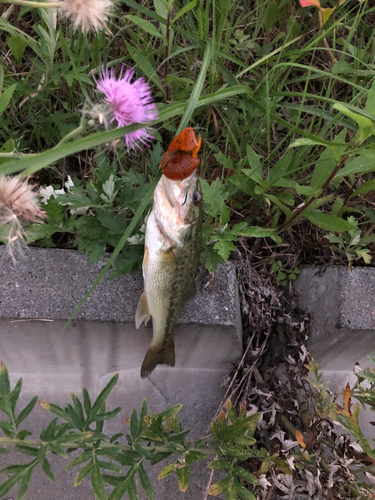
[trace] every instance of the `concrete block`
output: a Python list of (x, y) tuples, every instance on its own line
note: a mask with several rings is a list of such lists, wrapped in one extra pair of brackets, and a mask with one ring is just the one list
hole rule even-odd
[(342, 362), (341, 355), (349, 356), (353, 359), (375, 353), (375, 345), (373, 341), (375, 334), (375, 268), (356, 268), (351, 271), (345, 267), (331, 267), (325, 268), (305, 267), (293, 286), (300, 306), (312, 314), (312, 335), (310, 341), (310, 346), (317, 344), (313, 349), (319, 349), (327, 356), (339, 354), (339, 358), (335, 360), (336, 365)]
[[(312, 319), (312, 335), (308, 343), (309, 349), (316, 362), (320, 362), (320, 367), (323, 372), (323, 381), (328, 382), (331, 390), (338, 393), (342, 392), (349, 381), (352, 387), (356, 380), (353, 371), (354, 366), (357, 361), (362, 368), (374, 368), (368, 356), (375, 357), (375, 268), (356, 268), (351, 271), (346, 267), (331, 267), (325, 268), (305, 267), (293, 286), (300, 307), (310, 312)], [(372, 419), (369, 411), (362, 411), (360, 417), (366, 437), (375, 439), (375, 428), (368, 423)]]
[[(7, 364), (13, 385), (22, 376), (24, 381), (20, 404), (25, 405), (34, 395), (62, 406), (70, 402), (70, 392), (80, 395), (84, 386), (94, 398), (117, 370), (120, 374), (119, 382), (108, 399), (108, 408), (122, 406), (122, 413), (113, 421), (106, 422), (105, 433), (127, 432), (123, 419), (129, 416), (134, 407), (138, 412), (145, 396), (151, 409), (157, 412), (182, 402), (181, 418), (183, 427), (192, 429), (192, 439), (204, 435), (224, 393), (219, 383), (242, 354), (242, 334), (235, 268), (233, 264), (218, 267), (218, 271), (211, 276), (200, 268), (196, 279), (197, 295), (186, 304), (181, 314), (175, 335), (176, 353), (176, 368), (159, 366), (147, 380), (140, 379), (140, 367), (152, 337), (151, 325), (136, 330), (134, 324), (135, 311), (143, 286), (141, 272), (133, 276), (127, 275), (115, 280), (104, 279), (63, 334), (58, 334), (109, 258), (87, 268), (86, 256), (73, 251), (29, 248), (15, 266), (7, 254), (4, 247), (0, 247), (0, 359)], [(28, 498), (32, 500), (50, 500), (95, 499), (88, 480), (75, 490), (72, 485), (78, 470), (65, 472), (59, 458), (52, 457), (58, 483), (53, 486), (41, 472), (34, 477)], [(151, 471), (156, 499), (203, 499), (209, 472), (198, 466), (186, 495), (179, 492), (174, 477), (157, 482), (157, 476), (162, 464)], [(38, 406), (25, 423), (36, 435), (52, 419), (52, 415)], [(0, 466), (12, 463), (13, 457), (0, 455)]]
[[(0, 318), (23, 318), (32, 319), (47, 318), (56, 320), (60, 319), (67, 320), (89, 289), (106, 263), (109, 257), (105, 257), (97, 263), (87, 266), (87, 256), (72, 250), (27, 248), (22, 258), (18, 257), (16, 265), (12, 262), (4, 247), (0, 247)], [(241, 320), (234, 262), (219, 266), (217, 272), (210, 275), (202, 269), (198, 271), (196, 279), (197, 294), (185, 304), (181, 312), (179, 322), (188, 324), (223, 325), (235, 327), (237, 335), (241, 335)], [(136, 308), (143, 289), (143, 279), (140, 271), (134, 275), (126, 274), (115, 280), (109, 280), (108, 274), (91, 295), (75, 318), (96, 321), (134, 322)]]
[(340, 277), (341, 287), (340, 291), (341, 305), (341, 324), (343, 328), (354, 330), (370, 330), (375, 331), (375, 268), (355, 268), (351, 271), (344, 269), (340, 269)]

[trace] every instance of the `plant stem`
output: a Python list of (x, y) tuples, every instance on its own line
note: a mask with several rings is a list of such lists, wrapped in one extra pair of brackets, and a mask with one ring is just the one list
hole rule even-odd
[[(293, 224), (306, 209), (306, 208), (312, 204), (312, 202), (316, 200), (317, 196), (312, 196), (310, 200), (296, 211), (289, 221), (285, 221), (281, 226), (278, 231), (279, 233), (288, 228)], [(337, 165), (324, 184), (323, 183), (322, 190), (324, 190), (328, 186), (339, 170), (343, 167), (349, 156), (348, 152), (343, 158), (341, 162)]]
[(20, 5), (29, 7), (34, 8), (40, 8), (44, 9), (49, 8), (60, 8), (63, 2), (62, 1), (54, 2), (37, 2), (25, 0), (7, 0), (9, 1), (0, 0), (0, 3), (9, 3), (15, 5)]
[(86, 127), (83, 125), (81, 125), (66, 135), (58, 144), (59, 145), (61, 145), (67, 142), (79, 135), (86, 130)]
[(170, 32), (170, 15), (171, 9), (172, 8), (168, 7), (167, 21), (166, 30), (166, 34), (167, 42), (165, 48), (165, 58), (166, 60), (164, 64), (164, 74), (165, 84), (166, 98), (166, 102), (170, 101), (169, 100), (169, 90), (168, 85), (166, 81), (168, 74), (168, 59), (167, 61), (169, 54)]
[[(0, 444), (7, 444), (16, 445), (21, 444), (31, 446), (38, 446), (49, 445), (49, 442), (45, 442), (40, 440), (24, 439), (5, 437), (0, 437)], [(118, 445), (110, 443), (103, 443), (94, 449), (113, 448), (118, 449), (124, 451), (134, 451), (134, 448), (130, 445)], [(63, 443), (58, 446), (69, 448), (73, 448), (77, 449), (82, 448), (86, 448), (90, 449), (94, 447), (94, 443), (81, 443), (78, 442), (74, 443)], [(158, 446), (146, 445), (141, 447), (145, 450), (153, 450), (157, 452), (166, 453), (170, 453), (171, 449), (167, 446)], [(198, 451), (209, 456), (214, 456), (218, 454), (218, 450), (209, 448), (208, 449), (202, 448), (196, 449), (191, 447), (190, 451)]]
[(28, 156), (33, 156), (36, 154), (28, 154), (17, 152), (10, 152), (6, 153), (4, 152), (0, 152), (0, 158), (24, 158)]

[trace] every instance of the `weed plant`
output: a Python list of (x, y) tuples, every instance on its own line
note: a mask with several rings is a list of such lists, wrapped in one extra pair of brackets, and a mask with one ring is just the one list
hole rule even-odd
[[(154, 498), (153, 487), (145, 468), (147, 462), (152, 466), (175, 454), (177, 461), (164, 466), (159, 475), (160, 480), (171, 474), (176, 475), (178, 487), (183, 493), (188, 489), (192, 463), (209, 459), (208, 468), (221, 474), (221, 479), (214, 478), (206, 493), (211, 496), (225, 495), (226, 500), (266, 498), (276, 487), (286, 495), (281, 498), (294, 498), (292, 493), (301, 491), (301, 477), (307, 477), (307, 489), (311, 499), (314, 492), (321, 493), (327, 498), (344, 499), (357, 498), (372, 499), (371, 487), (359, 477), (363, 472), (370, 483), (375, 483), (373, 468), (375, 449), (363, 435), (358, 421), (359, 403), (352, 408), (352, 395), (374, 410), (374, 371), (362, 371), (354, 388), (346, 387), (342, 406), (332, 402), (328, 391), (322, 383), (318, 366), (311, 359), (307, 367), (314, 375), (311, 385), (315, 387), (312, 402), (310, 394), (306, 391), (312, 405), (306, 431), (301, 432), (284, 416), (294, 440), (288, 440), (280, 429), (269, 438), (271, 442), (265, 447), (254, 438), (261, 413), (247, 412), (244, 403), (237, 412), (229, 399), (224, 408), (211, 424), (210, 436), (193, 442), (186, 440), (189, 430), (183, 430), (178, 414), (182, 405), (176, 405), (157, 414), (148, 409), (147, 400), (143, 401), (139, 416), (135, 408), (125, 422), (129, 427), (129, 433), (108, 434), (104, 427), (104, 422), (113, 419), (120, 413), (121, 407), (106, 410), (107, 399), (118, 381), (119, 375), (115, 374), (93, 402), (85, 388), (81, 398), (72, 392), (72, 402), (63, 408), (49, 401), (40, 401), (40, 405), (55, 417), (42, 431), (39, 439), (31, 438), (32, 431), (22, 428), (37, 402), (37, 395), (20, 411), (18, 402), (22, 388), (22, 378), (11, 388), (8, 371), (3, 362), (0, 368), (0, 426), (5, 436), (0, 438), (0, 454), (6, 454), (10, 445), (29, 461), (0, 468), (0, 475), (6, 478), (0, 485), (0, 497), (5, 495), (18, 484), (18, 500), (25, 499), (34, 472), (40, 468), (51, 481), (56, 481), (49, 459), (54, 454), (67, 461), (72, 451), (77, 455), (65, 466), (68, 470), (76, 466), (81, 467), (74, 481), (74, 486), (78, 486), (89, 476), (97, 500), (138, 499), (137, 479), (149, 500)], [(338, 422), (355, 436), (358, 442), (351, 442), (349, 435), (339, 436), (333, 428), (332, 420)], [(330, 455), (323, 452), (327, 447), (334, 449)], [(299, 403), (301, 412), (308, 400)], [(363, 382), (370, 383), (370, 388), (361, 386)], [(299, 386), (299, 392), (305, 391), (304, 386)]]
[[(323, 248), (353, 263), (370, 263), (374, 252), (375, 124), (375, 7), (370, 0), (326, 3), (317, 9), (317, 2), (281, 0), (261, 2), (228, 1), (119, 0), (106, 23), (92, 22), (93, 31), (84, 33), (60, 15), (64, 3), (42, 5), (25, 0), (0, 1), (0, 175), (30, 176), (42, 186), (41, 197), (47, 216), (45, 224), (29, 223), (25, 228), (27, 243), (43, 246), (75, 247), (88, 253), (89, 262), (97, 261), (107, 250), (113, 253), (88, 294), (114, 263), (113, 277), (136, 269), (142, 263), (144, 222), (152, 203), (152, 194), (160, 176), (160, 159), (172, 138), (190, 123), (202, 136), (201, 169), (204, 216), (202, 261), (211, 272), (235, 251), (237, 242), (258, 248), (281, 280), (293, 276), (306, 241), (320, 257)], [(47, 476), (53, 478), (47, 456), (51, 452), (66, 458), (67, 449), (80, 448), (83, 467), (77, 482), (90, 473), (93, 488), (98, 499), (108, 498), (104, 484), (114, 487), (109, 499), (137, 498), (133, 480), (137, 472), (149, 499), (153, 495), (142, 464), (177, 452), (183, 460), (163, 471), (176, 474), (181, 490), (187, 487), (190, 462), (208, 455), (206, 443), (187, 444), (174, 409), (159, 415), (148, 415), (144, 405), (139, 421), (133, 413), (127, 444), (120, 444), (120, 437), (103, 434), (103, 421), (116, 415), (105, 410), (104, 402), (116, 380), (116, 376), (93, 404), (84, 392), (82, 404), (76, 396), (66, 410), (45, 402), (45, 407), (65, 422), (53, 421), (37, 442), (30, 441), (28, 432), (17, 429), (35, 405), (36, 398), (19, 413), (15, 411), (21, 383), (11, 390), (5, 366), (0, 375), (1, 409), (10, 420), (2, 422), (3, 442), (16, 444), (19, 451), (31, 457), (27, 465), (13, 465), (1, 471), (9, 476), (0, 487), (0, 497), (20, 482), (19, 499), (25, 496), (34, 467), (41, 466)], [(225, 493), (227, 499), (251, 499), (264, 489), (257, 476), (238, 465), (239, 460), (255, 460), (254, 471), (270, 473), (279, 490), (291, 468), (281, 448), (275, 456), (256, 447), (248, 423), (256, 421), (228, 405), (212, 428), (212, 452), (219, 457), (210, 467), (226, 470), (229, 476), (211, 486), (210, 495)], [(123, 65), (148, 80), (159, 111), (152, 123), (155, 139), (150, 148), (128, 154), (123, 136), (145, 126), (137, 123), (118, 128), (109, 126), (97, 107), (100, 99), (94, 87), (102, 68), (113, 68), (118, 76)], [(334, 414), (360, 440), (356, 422), (347, 391), (343, 409)], [(301, 469), (310, 471), (306, 451), (310, 444), (299, 433), (294, 435), (302, 450), (297, 457)], [(361, 440), (365, 456), (374, 459), (373, 445)], [(367, 494), (354, 478), (354, 494)], [(369, 397), (357, 387), (359, 399)], [(161, 439), (165, 447), (160, 451), (155, 443)], [(231, 434), (237, 423), (241, 432)], [(7, 243), (6, 230), (0, 237)]]
[[(360, 231), (360, 243), (351, 242), (350, 262), (370, 262), (373, 249), (375, 212), (373, 206), (374, 177), (375, 89), (373, 75), (375, 51), (373, 26), (375, 7), (368, 1), (346, 1), (320, 18), (318, 9), (283, 0), (263, 2), (177, 2), (161, 0), (139, 4), (131, 0), (124, 0), (116, 5), (106, 31), (84, 34), (56, 16), (56, 9), (32, 9), (25, 6), (2, 4), (1, 31), (0, 100), (0, 174), (21, 173), (34, 176), (44, 187), (64, 188), (69, 175), (75, 184), (56, 198), (45, 199), (48, 221), (44, 226), (30, 225), (27, 230), (28, 243), (48, 246), (76, 247), (88, 253), (90, 263), (98, 259), (105, 251), (118, 248), (115, 275), (137, 268), (142, 258), (142, 228), (152, 200), (152, 187), (158, 176), (160, 157), (173, 136), (190, 122), (202, 134), (201, 171), (205, 215), (202, 260), (210, 271), (229, 258), (239, 238), (268, 238), (264, 246), (274, 258), (283, 242), (297, 252), (300, 244), (300, 230), (314, 235), (310, 244), (345, 256), (349, 231)], [(82, 122), (97, 99), (93, 75), (97, 77), (102, 67), (119, 69), (123, 64), (148, 80), (159, 109), (159, 118), (154, 120), (155, 140), (151, 148), (129, 156), (121, 138), (128, 129), (103, 130), (99, 122), (91, 131)]]

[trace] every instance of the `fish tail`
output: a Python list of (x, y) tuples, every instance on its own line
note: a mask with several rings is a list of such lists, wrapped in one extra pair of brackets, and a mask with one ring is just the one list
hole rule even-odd
[(151, 345), (148, 350), (144, 359), (141, 369), (141, 377), (145, 378), (150, 375), (157, 365), (161, 364), (165, 364), (174, 367), (175, 363), (175, 350), (173, 338), (165, 344), (157, 345)]

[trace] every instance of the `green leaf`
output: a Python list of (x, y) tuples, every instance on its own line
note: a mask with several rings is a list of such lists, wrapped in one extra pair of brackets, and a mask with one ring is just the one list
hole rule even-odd
[(138, 424), (137, 413), (135, 409), (133, 409), (131, 414), (130, 423), (130, 430), (132, 438), (135, 439), (138, 435)]
[(50, 445), (51, 451), (55, 454), (60, 456), (65, 459), (68, 459), (68, 455), (66, 451), (60, 446), (54, 443), (50, 443)]
[(24, 472), (26, 469), (27, 468), (27, 464), (16, 464), (12, 465), (6, 466), (0, 469), (0, 474), (11, 474), (15, 473), (17, 474), (20, 472)]
[(66, 407), (67, 410), (71, 419), (71, 420), (75, 426), (75, 427), (81, 431), (83, 431), (84, 421), (80, 419), (78, 414), (77, 413), (73, 408), (72, 405), (68, 404)]
[(91, 413), (91, 402), (89, 394), (86, 388), (83, 388), (83, 396), (84, 408), (87, 416), (89, 416)]
[(66, 421), (71, 422), (70, 416), (63, 409), (56, 405), (52, 403), (50, 403), (46, 401), (40, 401), (40, 405), (45, 409), (55, 414), (60, 417)]
[(197, 461), (206, 459), (207, 457), (207, 455), (201, 452), (193, 450), (190, 450), (185, 457), (185, 462), (190, 465), (191, 464)]
[(147, 400), (145, 397), (142, 402), (140, 413), (139, 427), (139, 431), (138, 432), (140, 433), (144, 423), (144, 417), (147, 415), (148, 411), (148, 405)]
[(16, 419), (16, 425), (19, 426), (21, 422), (25, 420), (28, 415), (30, 414), (33, 409), (35, 405), (38, 400), (38, 396), (35, 396), (26, 406), (19, 414)]
[(100, 413), (96, 415), (93, 419), (93, 421), (102, 421), (114, 418), (121, 411), (121, 407), (118, 407), (113, 410), (104, 413)]
[(212, 485), (208, 491), (208, 495), (216, 496), (226, 491), (228, 488), (230, 484), (229, 477), (228, 477), (221, 479), (216, 483)]
[(234, 472), (242, 479), (246, 481), (251, 484), (259, 484), (259, 479), (258, 481), (257, 477), (252, 474), (247, 470), (241, 467), (236, 466), (234, 469)]
[(356, 121), (358, 125), (359, 129), (355, 137), (355, 141), (360, 144), (366, 140), (369, 136), (374, 135), (375, 131), (375, 124), (369, 119), (361, 115), (350, 110), (345, 106), (340, 103), (336, 103), (333, 107), (335, 109)]
[(369, 91), (368, 91), (366, 103), (365, 110), (366, 111), (374, 115), (375, 115), (375, 81), (373, 81), (372, 85)]
[(52, 470), (50, 465), (47, 459), (43, 459), (45, 460), (42, 463), (42, 468), (44, 472), (47, 476), (52, 482), (55, 482), (55, 477)]
[(93, 467), (93, 465), (92, 461), (89, 463), (81, 469), (76, 478), (74, 482), (74, 487), (78, 486), (91, 471)]
[(75, 393), (71, 393), (71, 398), (73, 402), (74, 407), (77, 415), (78, 415), (80, 421), (83, 422), (84, 422), (85, 418), (84, 416), (83, 409), (82, 405), (79, 399)]
[(205, 265), (205, 267), (209, 273), (212, 273), (216, 271), (217, 267), (217, 265), (224, 262), (223, 260), (213, 248), (213, 245), (208, 245), (210, 246), (206, 246), (200, 256), (201, 260)]
[(340, 179), (346, 176), (358, 173), (362, 173), (369, 172), (374, 170), (375, 154), (371, 151), (363, 151), (361, 155), (348, 161), (345, 166), (338, 171), (334, 178), (334, 180)]
[(21, 64), (23, 55), (25, 49), (28, 44), (24, 38), (20, 36), (15, 35), (13, 36), (7, 37), (6, 42), (10, 49), (17, 64)]
[(321, 212), (317, 210), (305, 216), (310, 222), (324, 230), (328, 231), (339, 232), (348, 231), (352, 229), (352, 227), (350, 223), (343, 219), (332, 215), (326, 214), (321, 213)]
[(337, 163), (338, 157), (335, 151), (327, 147), (322, 153), (316, 163), (312, 176), (310, 184), (311, 188), (317, 190), (323, 186), (323, 185), (332, 173)]
[(122, 471), (122, 469), (116, 464), (112, 462), (109, 462), (97, 460), (96, 462), (99, 468), (109, 470), (115, 473), (120, 474)]
[(301, 138), (296, 140), (288, 147), (291, 148), (303, 146), (322, 145), (323, 143), (322, 141), (321, 143), (317, 137), (315, 140), (308, 138)]
[(19, 480), (21, 480), (22, 476), (23, 476), (22, 471), (18, 473), (14, 474), (10, 477), (5, 482), (0, 485), (0, 496), (1, 498), (16, 485)]
[(22, 453), (27, 455), (36, 457), (38, 454), (38, 448), (36, 448), (29, 446), (21, 444), (17, 445), (16, 444), (15, 448)]
[[(155, 9), (156, 13), (161, 17), (162, 17), (165, 22), (167, 22), (169, 1), (165, 0), (153, 0), (153, 2)], [(165, 29), (165, 26), (161, 25), (161, 27)]]
[(186, 105), (184, 113), (182, 117), (177, 131), (177, 135), (183, 131), (186, 127), (191, 119), (193, 113), (197, 107), (198, 100), (202, 92), (203, 87), (206, 80), (206, 76), (213, 54), (213, 49), (212, 40), (207, 40), (206, 47), (199, 75), (194, 86), (189, 99)]
[(189, 482), (189, 477), (191, 473), (189, 467), (185, 467), (179, 468), (177, 465), (176, 472), (179, 489), (183, 492), (187, 490)]
[(218, 253), (221, 258), (225, 261), (227, 261), (231, 252), (236, 251), (236, 247), (233, 242), (229, 241), (226, 241), (225, 239), (221, 239), (214, 244), (214, 248)]
[(165, 95), (165, 89), (155, 69), (147, 58), (139, 50), (135, 49), (127, 42), (126, 43), (127, 48), (130, 55), (133, 59), (137, 66), (148, 79)]
[(239, 494), (242, 499), (243, 500), (256, 500), (255, 496), (248, 490), (242, 485), (237, 481), (234, 481), (234, 488), (238, 494)]
[(92, 407), (91, 415), (93, 416), (97, 414), (101, 409), (105, 402), (108, 396), (118, 382), (119, 375), (117, 372), (110, 380), (106, 386), (103, 389), (98, 396)]
[(28, 436), (32, 435), (32, 432), (27, 430), (22, 430), (18, 432), (16, 437), (21, 440), (25, 439)]
[(3, 91), (0, 97), (0, 117), (1, 117), (8, 105), (17, 86), (17, 84), (13, 84)]
[(129, 500), (138, 500), (138, 495), (136, 485), (133, 478), (129, 478), (127, 490), (129, 498)]
[(251, 226), (242, 230), (239, 234), (246, 237), (269, 237), (273, 236), (277, 234), (275, 230), (274, 229), (262, 228), (258, 226)]
[(208, 468), (212, 469), (213, 470), (224, 470), (228, 469), (230, 465), (226, 460), (222, 459), (218, 459), (213, 461), (208, 464)]
[(221, 182), (219, 178), (216, 178), (210, 185), (205, 179), (201, 179), (201, 184), (203, 203), (204, 211), (210, 216), (215, 218), (221, 215), (223, 210), (224, 202), (228, 196), (225, 185)]
[(322, 190), (320, 189), (316, 190), (316, 189), (310, 186), (302, 186), (298, 185), (297, 184), (296, 189), (297, 194), (310, 196), (314, 195), (318, 197)]
[(371, 179), (371, 180), (364, 182), (360, 187), (356, 189), (352, 195), (351, 194), (350, 198), (357, 196), (361, 194), (366, 194), (370, 192), (375, 191), (375, 179)]
[(74, 459), (66, 466), (66, 470), (68, 470), (73, 467), (82, 463), (86, 462), (91, 459), (92, 455), (92, 452), (90, 451), (86, 451), (84, 452)]
[(1, 422), (0, 420), (0, 428), (7, 436), (12, 437), (10, 436), (14, 437), (13, 434), (13, 427), (10, 422)]
[(98, 500), (107, 500), (107, 496), (105, 492), (104, 484), (101, 475), (100, 470), (96, 462), (95, 464), (91, 470), (91, 481), (94, 492), (97, 499)]
[(162, 479), (171, 474), (176, 470), (176, 464), (169, 464), (163, 468), (159, 474), (158, 479)]
[(279, 12), (280, 9), (278, 4), (275, 0), (271, 0), (265, 4), (266, 8), (265, 10), (264, 21), (265, 27), (268, 33), (273, 27), (274, 29)]
[(5, 396), (10, 393), (10, 384), (8, 371), (6, 366), (5, 363), (1, 362), (0, 367), (0, 396)]
[(33, 470), (34, 469), (30, 467), (25, 473), (22, 478), (18, 493), (18, 500), (23, 500), (25, 496), (28, 489)]
[(242, 172), (253, 180), (258, 184), (261, 185), (263, 181), (262, 172), (262, 167), (260, 159), (263, 157), (259, 156), (248, 143), (246, 147), (246, 152), (248, 161), (251, 168), (249, 169), (243, 169)]
[(272, 195), (268, 194), (264, 197), (268, 198), (271, 201), (283, 211), (287, 217), (287, 219), (290, 219), (292, 217), (292, 213), (291, 210), (282, 203), (281, 202), (278, 198), (279, 197)]
[(153, 492), (152, 486), (147, 474), (143, 466), (143, 464), (141, 464), (138, 471), (141, 484), (149, 500), (153, 500), (154, 497)]
[(135, 24), (148, 33), (152, 36), (155, 36), (159, 38), (163, 38), (165, 41), (165, 43), (167, 43), (163, 36), (159, 31), (152, 23), (137, 16), (133, 15), (127, 15), (126, 18)]
[(183, 16), (188, 12), (194, 8), (196, 7), (197, 1), (198, 0), (193, 0), (189, 2), (183, 7), (183, 8), (179, 10), (178, 14), (175, 16), (171, 22), (172, 25), (177, 19), (178, 19), (182, 16)]
[(11, 392), (9, 399), (9, 402), (11, 403), (11, 407), (13, 414), (15, 411), (16, 404), (22, 388), (22, 378), (20, 378), (17, 382), (15, 386)]

